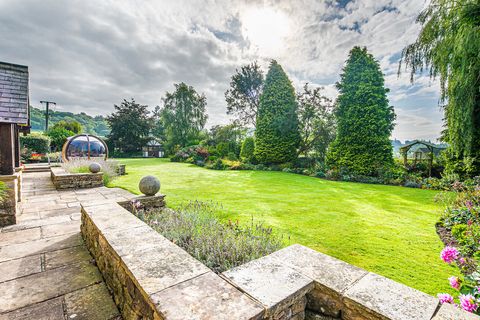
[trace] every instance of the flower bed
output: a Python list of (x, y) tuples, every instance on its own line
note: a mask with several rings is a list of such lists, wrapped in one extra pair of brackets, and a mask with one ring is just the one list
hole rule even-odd
[(252, 223), (244, 227), (236, 222), (223, 223), (215, 217), (216, 206), (199, 202), (192, 202), (176, 211), (166, 209), (160, 210), (156, 209), (144, 210), (139, 202), (132, 202), (132, 211), (142, 220), (168, 239), (184, 249), (194, 257), (202, 262), (216, 273), (220, 273), (224, 271), (274, 252), (282, 247), (282, 239), (274, 234), (271, 228), (266, 227), (260, 223)]
[(458, 182), (453, 184), (453, 189), (455, 192), (455, 196), (447, 195), (444, 200), (448, 205), (440, 221), (437, 225), (437, 231), (446, 246), (442, 251), (440, 255), (441, 259), (446, 263), (456, 265), (464, 276), (460, 278), (452, 276), (448, 279), (452, 288), (458, 291), (458, 295), (457, 299), (449, 294), (439, 294), (439, 298), (441, 303), (453, 304), (471, 313), (480, 314), (480, 269), (479, 267), (480, 257), (480, 182), (477, 178), (475, 183), (467, 184)]

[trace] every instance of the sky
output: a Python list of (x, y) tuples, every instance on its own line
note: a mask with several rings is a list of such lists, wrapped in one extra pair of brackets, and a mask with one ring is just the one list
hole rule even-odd
[(336, 98), (335, 84), (350, 50), (354, 46), (365, 46), (379, 62), (385, 75), (386, 86), (390, 89), (389, 100), (397, 115), (396, 125), (391, 138), (437, 140), (442, 128), (442, 114), (439, 104), (439, 83), (420, 74), (411, 85), (408, 70), (397, 76), (398, 65), (402, 49), (415, 40), (420, 30), (414, 19), (427, 3), (421, 0), (336, 0), (316, 1), (312, 0), (268, 1), (246, 0), (219, 1), (175, 0), (71, 0), (67, 1), (47, 0), (0, 0), (0, 61), (29, 65), (31, 106), (42, 107), (39, 100), (48, 100), (57, 102), (56, 110), (106, 115), (113, 111), (113, 105), (133, 97), (139, 103), (149, 105), (152, 111), (156, 105), (162, 105), (162, 96), (174, 90), (174, 83), (185, 82), (207, 96), (208, 126), (229, 123), (232, 119), (226, 113), (224, 94), (236, 69), (255, 60), (267, 71), (269, 61), (274, 58), (282, 65), (295, 87), (300, 89), (306, 81), (313, 86), (323, 86), (325, 95)]

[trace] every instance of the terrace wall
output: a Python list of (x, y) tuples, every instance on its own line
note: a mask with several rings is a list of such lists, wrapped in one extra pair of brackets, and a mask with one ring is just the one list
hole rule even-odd
[(235, 319), (308, 319), (323, 320), (344, 319), (348, 320), (423, 319), (427, 320), (466, 319), (476, 319), (480, 318), (447, 305), (439, 306), (438, 299), (396, 282), (300, 245), (293, 245), (218, 275), (214, 273), (183, 250), (162, 236), (117, 203), (111, 203), (95, 206), (84, 203), (82, 207), (82, 234), (88, 247), (114, 296), (115, 300), (125, 319)]
[(56, 189), (73, 189), (90, 188), (103, 186), (103, 173), (70, 173), (66, 172), (63, 168), (59, 167), (51, 167), (51, 178), (54, 185)]
[(11, 225), (16, 223), (16, 217), (18, 210), (18, 204), (21, 200), (22, 171), (18, 171), (12, 175), (0, 175), (0, 179), (5, 185), (7, 189), (3, 202), (0, 202), (0, 227)]

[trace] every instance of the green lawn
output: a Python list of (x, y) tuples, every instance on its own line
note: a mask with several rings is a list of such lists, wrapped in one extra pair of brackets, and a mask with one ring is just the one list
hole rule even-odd
[(228, 217), (246, 222), (253, 217), (275, 227), (281, 233), (290, 237), (290, 243), (299, 243), (408, 285), (433, 295), (442, 292), (450, 292), (447, 277), (457, 273), (455, 268), (444, 264), (439, 257), (442, 245), (433, 227), (443, 209), (432, 200), (437, 192), (401, 187), (330, 181), (299, 175), (280, 172), (245, 171), (214, 171), (186, 164), (172, 163), (164, 159), (122, 159), (121, 164), (125, 162), (128, 174), (117, 179), (111, 184), (138, 193), (138, 182), (144, 175), (156, 175), (162, 183), (161, 192), (167, 195), (167, 204), (173, 207), (190, 200), (212, 200), (222, 204)]

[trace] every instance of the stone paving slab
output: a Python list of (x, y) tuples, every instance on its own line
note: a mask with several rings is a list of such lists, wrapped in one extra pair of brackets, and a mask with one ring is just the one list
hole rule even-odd
[(78, 221), (69, 221), (69, 222), (51, 225), (42, 226), (41, 229), (41, 233), (43, 238), (47, 238), (74, 233), (79, 233), (80, 231), (80, 222)]
[(0, 283), (6, 281), (40, 272), (42, 271), (41, 264), (41, 255), (36, 255), (22, 258), (8, 261), (0, 263)]
[(205, 274), (155, 294), (151, 297), (157, 308), (166, 319), (173, 320), (194, 319), (203, 320), (216, 319), (220, 320), (241, 319), (261, 319), (264, 313), (264, 308), (259, 304), (250, 299), (211, 271)]
[(0, 233), (0, 246), (5, 246), (9, 245), (22, 243), (40, 239), (41, 237), (41, 231), (39, 227), (34, 228), (26, 229), (12, 232), (8, 232)]
[(0, 262), (16, 259), (32, 255), (34, 255), (57, 250), (76, 246), (83, 245), (83, 241), (80, 232), (76, 234), (70, 234), (49, 238), (36, 240), (24, 243), (17, 244), (6, 246), (0, 247)]
[(122, 319), (119, 312), (111, 297), (104, 283), (99, 283), (101, 284), (92, 285), (65, 295), (65, 307), (67, 315), (67, 319), (84, 320), (105, 320)]
[[(17, 319), (55, 320), (76, 319), (109, 320), (120, 319), (118, 311), (95, 266), (90, 264), (92, 258), (84, 245), (79, 231), (80, 221), (80, 204), (77, 194), (73, 191), (57, 191), (52, 185), (49, 173), (40, 172), (24, 174), (23, 185), (23, 200), (20, 204), (20, 213), (17, 220), (18, 224), (0, 229), (0, 320)], [(107, 196), (93, 188), (82, 193), (83, 200), (99, 198), (107, 202)], [(111, 197), (119, 196), (114, 189), (106, 189)]]
[(24, 320), (28, 319), (43, 320), (65, 320), (63, 307), (62, 298), (58, 298), (31, 305), (14, 311), (3, 314), (0, 314), (0, 320)]
[(0, 283), (0, 292), (3, 292), (0, 296), (0, 312), (4, 312), (13, 310), (54, 298), (102, 281), (101, 275), (96, 267), (88, 263), (79, 263), (20, 278)]
[(56, 268), (70, 264), (78, 262), (83, 261), (87, 262), (93, 259), (86, 248), (83, 246), (78, 246), (70, 248), (63, 249), (45, 253), (44, 264), (44, 269), (48, 270)]

